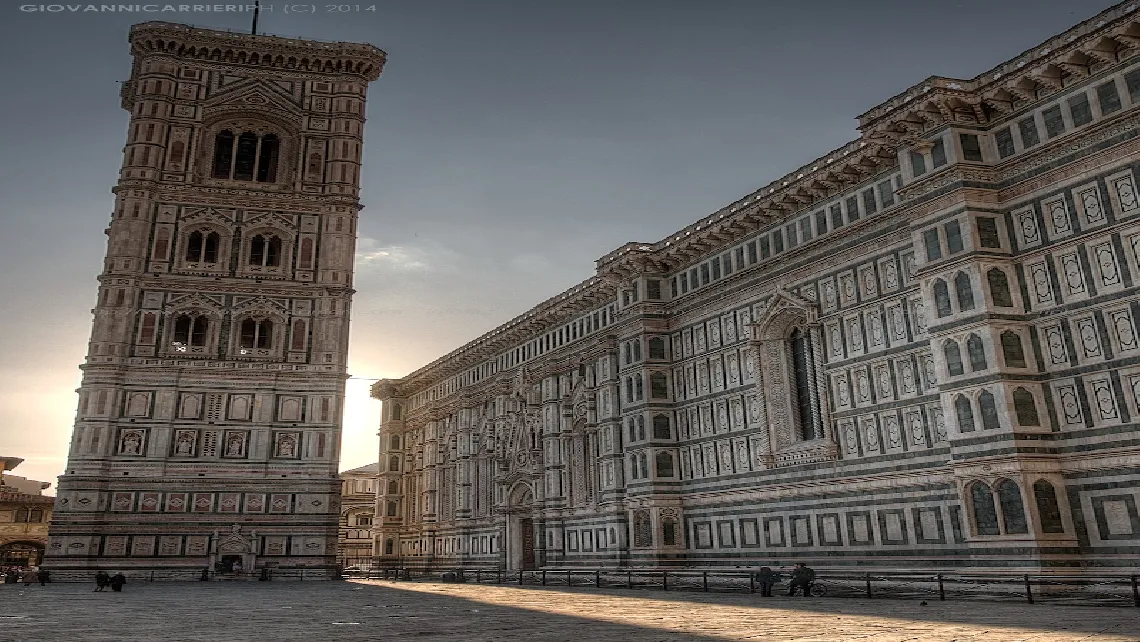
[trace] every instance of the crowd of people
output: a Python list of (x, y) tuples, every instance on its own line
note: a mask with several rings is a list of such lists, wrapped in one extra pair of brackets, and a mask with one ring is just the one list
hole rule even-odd
[(50, 572), (44, 569), (33, 566), (10, 566), (2, 569), (3, 581), (6, 584), (12, 584), (23, 583), (24, 586), (29, 586), (34, 583), (38, 583), (45, 586), (50, 579)]

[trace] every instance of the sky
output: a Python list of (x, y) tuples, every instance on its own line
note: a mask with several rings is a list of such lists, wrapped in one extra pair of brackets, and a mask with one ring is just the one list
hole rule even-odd
[[(389, 62), (368, 96), (357, 264), (341, 469), (375, 461), (380, 403), (368, 397), (370, 380), (403, 376), (593, 274), (594, 260), (628, 241), (653, 242), (857, 137), (855, 117), (931, 75), (971, 78), (1110, 6), (1106, 0), (972, 0), (940, 2), (905, 0), (410, 0), (343, 5), (298, 5), (268, 0), (259, 22), (263, 33), (371, 43), (388, 52)], [(9, 3), (0, 6), (0, 82), (0, 445), (0, 455), (25, 458), (16, 474), (52, 482), (65, 465), (99, 272), (128, 117), (119, 105), (119, 83), (130, 75), (127, 30), (132, 23), (156, 20), (248, 30), (251, 14), (183, 11), (154, 13), (44, 12)]]

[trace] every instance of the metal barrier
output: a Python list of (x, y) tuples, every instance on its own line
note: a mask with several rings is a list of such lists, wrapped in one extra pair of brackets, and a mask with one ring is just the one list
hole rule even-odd
[[(878, 599), (932, 599), (942, 601), (958, 599), (984, 599), (1079, 605), (1128, 605), (1140, 607), (1140, 575), (1061, 575), (938, 573), (817, 571), (816, 581), (827, 597), (856, 597)], [(441, 567), (435, 568), (375, 568), (364, 574), (368, 579), (399, 580), (439, 580), (443, 573), (457, 573), (457, 581), (479, 583), (641, 590), (757, 593), (756, 571), (746, 570), (550, 568), (530, 570), (509, 570), (491, 567)], [(787, 578), (777, 585), (787, 591)]]

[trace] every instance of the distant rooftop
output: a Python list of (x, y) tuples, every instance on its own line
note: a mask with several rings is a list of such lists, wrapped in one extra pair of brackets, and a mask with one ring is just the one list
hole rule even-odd
[(370, 475), (379, 473), (379, 462), (371, 464), (345, 471), (339, 473), (342, 475)]

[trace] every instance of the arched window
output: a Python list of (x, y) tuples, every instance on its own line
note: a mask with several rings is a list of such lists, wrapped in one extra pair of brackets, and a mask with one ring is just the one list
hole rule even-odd
[(300, 253), (298, 261), (298, 267), (302, 269), (311, 269), (313, 260), (313, 239), (309, 237), (304, 237), (300, 243)]
[(394, 539), (386, 539), (384, 546), (384, 555), (394, 555)]
[(625, 363), (627, 364), (632, 362), (632, 350), (631, 345), (628, 341), (627, 343), (623, 344), (623, 358)]
[(991, 268), (987, 273), (987, 280), (993, 301), (994, 307), (1014, 307), (1013, 301), (1008, 278), (1004, 271), (997, 268)]
[(387, 494), (393, 495), (399, 493), (399, 485), (398, 481), (394, 480), (389, 480), (387, 487)]
[(956, 397), (954, 402), (957, 419), (960, 432), (971, 432), (975, 430), (972, 408), (970, 401), (966, 396), (961, 394)]
[(213, 178), (229, 178), (231, 174), (234, 139), (233, 133), (228, 130), (223, 130), (216, 136), (215, 143), (214, 169)]
[(668, 389), (667, 378), (664, 373), (656, 372), (650, 374), (650, 395), (652, 399), (668, 399)]
[(646, 438), (645, 420), (644, 416), (637, 416), (636, 421), (638, 428), (638, 440), (645, 440)]
[(276, 178), (276, 171), (279, 148), (279, 142), (276, 136), (272, 134), (267, 134), (261, 138), (260, 153), (258, 159), (256, 180), (259, 182), (275, 182)]
[(401, 404), (397, 403), (393, 403), (391, 419), (397, 421), (401, 420), (402, 416), (402, 408)]
[(1048, 533), (1064, 533), (1064, 527), (1055, 489), (1048, 481), (1039, 480), (1033, 484), (1033, 492), (1043, 532)]
[(652, 359), (666, 359), (665, 343), (664, 339), (659, 337), (649, 338), (648, 344), (649, 358)]
[(940, 279), (934, 282), (933, 291), (935, 302), (936, 313), (939, 318), (945, 317), (952, 314), (951, 303), (947, 283)]
[(272, 347), (272, 335), (273, 325), (271, 321), (267, 320), (261, 320), (247, 319), (242, 322), (240, 330), (240, 343), (239, 347), (245, 349), (252, 349), (257, 348), (264, 349)]
[(631, 477), (636, 480), (640, 478), (639, 471), (638, 463), (638, 459), (636, 454), (631, 454), (630, 457)]
[(390, 436), (390, 440), (389, 449), (395, 450), (400, 448), (400, 439), (399, 435), (394, 434)]
[(988, 486), (980, 482), (976, 482), (970, 486), (969, 492), (974, 520), (975, 531), (977, 535), (996, 535), (1000, 534), (996, 509), (993, 498), (993, 494)]
[(813, 411), (812, 397), (811, 393), (813, 378), (812, 366), (814, 362), (811, 343), (801, 330), (797, 328), (790, 337), (790, 345), (792, 360), (792, 375), (794, 379), (795, 404), (800, 430), (800, 435), (803, 440), (810, 440), (815, 439), (819, 436), (818, 423), (818, 414)]
[(642, 377), (639, 375), (634, 377), (635, 394), (635, 398), (638, 400), (644, 399), (643, 381)]
[(975, 334), (970, 334), (967, 340), (967, 351), (969, 358), (971, 370), (975, 372), (985, 370), (988, 366), (983, 343), (980, 337)]
[(169, 228), (162, 227), (156, 230), (155, 237), (154, 251), (153, 255), (155, 260), (164, 261), (168, 259), (170, 232)]
[(398, 502), (394, 501), (388, 501), (386, 508), (386, 517), (396, 517), (398, 514)]
[(400, 462), (400, 457), (396, 455), (389, 456), (389, 466), (388, 468), (389, 472), (399, 472), (401, 467)]
[(1024, 534), (1028, 532), (1026, 517), (1019, 487), (1010, 480), (1003, 480), (996, 486), (1002, 513), (1004, 529), (1006, 534)]
[(174, 342), (183, 346), (201, 347), (206, 345), (209, 320), (204, 316), (188, 314), (182, 314), (176, 318), (174, 326)]
[(1040, 424), (1034, 397), (1028, 390), (1022, 387), (1017, 387), (1013, 393), (1013, 400), (1016, 417), (1019, 425), (1024, 426), (1039, 426)]
[(249, 264), (253, 266), (273, 267), (280, 265), (281, 241), (276, 235), (267, 235), (257, 234), (251, 240), (249, 254)]
[(667, 452), (660, 452), (655, 455), (656, 471), (657, 478), (668, 478), (674, 476), (674, 463), (672, 455)]
[(297, 319), (293, 321), (292, 332), (292, 336), (291, 349), (297, 351), (304, 350), (307, 335), (305, 322), (301, 319)]
[(982, 418), (982, 425), (983, 429), (990, 430), (998, 429), (1000, 425), (994, 396), (988, 391), (984, 391), (979, 395), (978, 400)]
[(634, 418), (630, 417), (628, 424), (629, 441), (633, 442), (637, 440), (636, 422)]
[(664, 415), (655, 415), (653, 418), (653, 439), (669, 439), (671, 436), (670, 421), (668, 416)]
[(964, 374), (964, 367), (959, 346), (954, 340), (947, 340), (944, 344), (943, 348), (949, 376), (959, 376)]
[(276, 135), (270, 133), (261, 135), (253, 132), (243, 132), (238, 135), (229, 130), (222, 130), (215, 139), (214, 166), (212, 176), (219, 179), (264, 182), (275, 182), (277, 177), (277, 168), (280, 152), (280, 141)]
[(1024, 351), (1020, 335), (1012, 331), (1003, 331), (1000, 336), (1000, 340), (1006, 367), (1026, 368), (1026, 361)]
[(640, 340), (635, 340), (632, 342), (633, 360), (636, 361), (641, 361), (642, 357), (642, 353), (641, 344)]
[(674, 517), (663, 517), (661, 521), (662, 523), (662, 544), (666, 546), (674, 546), (679, 544), (678, 540), (679, 528), (678, 520)]
[(186, 245), (185, 260), (192, 263), (216, 263), (220, 238), (216, 232), (210, 232), (194, 231), (188, 236)]
[(649, 478), (648, 459), (646, 453), (641, 453), (638, 458), (639, 463), (640, 475), (641, 478)]
[(626, 394), (626, 398), (627, 402), (632, 402), (634, 399), (633, 384), (633, 380), (631, 377), (627, 377), (625, 383)]
[(958, 272), (954, 279), (955, 288), (960, 310), (963, 311), (973, 310), (975, 306), (974, 298), (969, 276), (963, 272)]
[(20, 523), (28, 523), (30, 520), (30, 513), (29, 509), (25, 508), (19, 508), (16, 512), (15, 522)]

